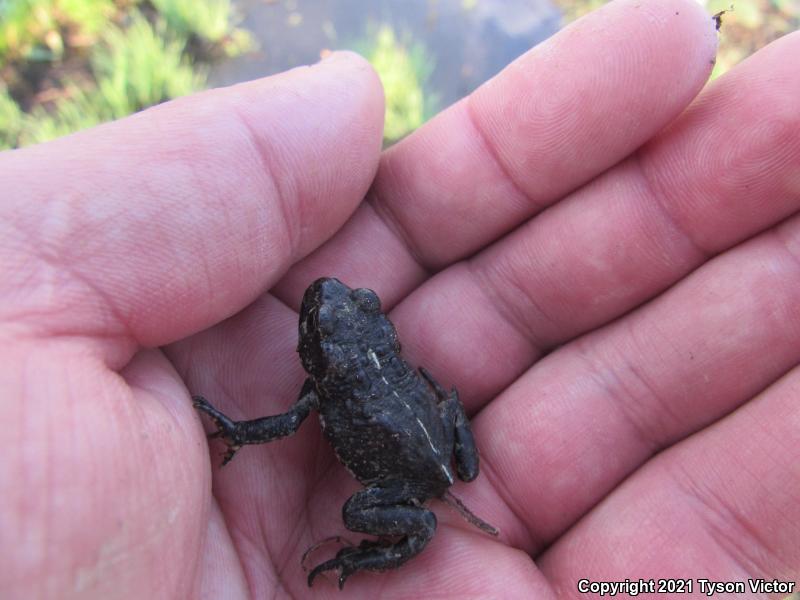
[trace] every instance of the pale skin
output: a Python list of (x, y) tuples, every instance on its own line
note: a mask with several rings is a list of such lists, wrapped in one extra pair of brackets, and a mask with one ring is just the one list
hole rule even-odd
[[(52, 143), (0, 155), (0, 305), (3, 456), (0, 466), (0, 596), (4, 598), (341, 597), (332, 576), (308, 590), (299, 557), (312, 543), (343, 531), (340, 506), (358, 486), (332, 456), (313, 415), (293, 438), (244, 449), (221, 471), (220, 442), (208, 444), (189, 394), (202, 393), (235, 419), (286, 411), (304, 380), (296, 353), (298, 304), (304, 286), (321, 274), (377, 290), (397, 327), (407, 358), (458, 389), (472, 419), (483, 467), (477, 481), (453, 489), (475, 512), (502, 530), (499, 539), (484, 534), (438, 503), (439, 531), (423, 554), (394, 572), (357, 574), (347, 582), (347, 597), (437, 597), (572, 598), (578, 581), (671, 577), (740, 581), (752, 577), (796, 581), (800, 570), (800, 319), (800, 87), (798, 34), (778, 40), (703, 90), (717, 46), (713, 23), (694, 0), (652, 0), (611, 4), (550, 39), (401, 143), (381, 155), (382, 91), (374, 72), (355, 55), (338, 54), (318, 65), (185, 99)], [(322, 546), (312, 564), (335, 551)]]

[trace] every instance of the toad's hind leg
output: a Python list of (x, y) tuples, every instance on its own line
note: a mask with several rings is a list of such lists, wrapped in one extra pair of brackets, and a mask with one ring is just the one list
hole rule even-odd
[[(363, 540), (359, 546), (342, 548), (335, 557), (320, 564), (311, 571), (308, 577), (308, 586), (312, 585), (317, 575), (328, 570), (339, 570), (338, 583), (340, 590), (349, 576), (360, 570), (381, 571), (398, 567), (421, 552), (433, 536), (437, 523), (434, 513), (425, 508), (411, 504), (416, 501), (403, 485), (386, 487), (371, 487), (357, 492), (343, 506), (343, 516), (345, 524), (349, 530), (379, 536), (379, 540)], [(386, 539), (398, 537), (399, 541), (393, 542)]]
[(479, 475), (479, 458), (477, 449), (468, 419), (455, 387), (448, 394), (426, 369), (420, 367), (419, 372), (436, 394), (439, 404), (439, 409), (446, 433), (451, 440), (454, 436), (453, 445), (453, 452), (455, 456), (456, 469), (459, 479), (466, 482), (474, 480)]

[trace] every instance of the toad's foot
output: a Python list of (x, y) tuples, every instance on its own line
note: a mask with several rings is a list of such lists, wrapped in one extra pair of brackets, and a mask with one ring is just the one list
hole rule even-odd
[(364, 540), (356, 547), (347, 547), (340, 549), (335, 558), (324, 562), (313, 569), (308, 576), (308, 586), (312, 586), (315, 578), (324, 571), (339, 570), (338, 585), (339, 589), (343, 589), (344, 584), (349, 576), (360, 570), (382, 571), (397, 567), (421, 551), (427, 541), (422, 539), (418, 536), (409, 536), (394, 544), (384, 540)]
[(201, 396), (192, 396), (194, 408), (209, 415), (212, 420), (217, 427), (217, 431), (211, 433), (207, 436), (210, 439), (219, 437), (224, 441), (227, 447), (227, 451), (225, 452), (222, 465), (226, 465), (230, 461), (241, 446), (240, 433), (237, 422), (232, 420), (214, 407), (207, 400)]
[(434, 513), (419, 505), (419, 500), (412, 492), (413, 486), (402, 482), (392, 482), (367, 488), (356, 493), (348, 500), (343, 509), (344, 523), (349, 530), (379, 536), (379, 540), (363, 540), (359, 546), (342, 548), (333, 559), (324, 562), (313, 569), (308, 577), (309, 587), (320, 573), (330, 570), (339, 570), (338, 582), (340, 590), (349, 576), (360, 570), (382, 571), (398, 567), (421, 552), (435, 533), (437, 522)]

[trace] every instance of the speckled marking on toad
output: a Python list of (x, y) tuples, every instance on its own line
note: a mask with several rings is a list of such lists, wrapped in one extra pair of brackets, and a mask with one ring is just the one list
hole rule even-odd
[(374, 350), (370, 348), (370, 349), (367, 350), (367, 355), (373, 362), (380, 371), (381, 368), (381, 364), (377, 355), (374, 351)]
[[(415, 416), (416, 421), (423, 432), (428, 443), (432, 450), (436, 455), (440, 455), (439, 451), (433, 443), (429, 433), (427, 429), (420, 419)], [(401, 398), (397, 392), (393, 390), (392, 393), (395, 397), (397, 397), (406, 409), (413, 415), (413, 411), (409, 405), (405, 400)]]

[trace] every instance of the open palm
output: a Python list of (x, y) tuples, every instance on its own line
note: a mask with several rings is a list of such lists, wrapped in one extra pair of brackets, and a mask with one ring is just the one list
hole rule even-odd
[[(222, 446), (207, 440), (188, 395), (200, 392), (235, 419), (283, 412), (296, 398), (304, 376), (296, 354), (297, 310), (304, 287), (321, 274), (376, 290), (397, 327), (406, 358), (462, 393), (483, 458), (479, 479), (454, 488), (472, 510), (502, 530), (497, 540), (472, 527), (446, 506), (434, 504), (440, 528), (425, 552), (395, 572), (355, 574), (347, 583), (348, 597), (579, 597), (578, 580), (797, 578), (800, 567), (800, 370), (800, 276), (800, 116), (799, 36), (793, 34), (771, 45), (701, 92), (714, 60), (716, 32), (694, 0), (614, 2), (545, 42), (381, 157), (382, 104), (379, 81), (363, 60), (345, 54), (268, 79), (186, 98), (80, 135), (0, 156), (1, 200), (0, 241), (4, 458), (0, 465), (0, 594), (3, 598), (342, 597), (329, 574), (307, 589), (300, 557), (311, 544), (338, 533), (354, 543), (363, 537), (343, 530), (340, 506), (359, 486), (336, 460), (312, 415), (293, 438), (245, 449), (220, 470)], [(322, 545), (308, 561), (315, 564), (336, 550)]]

